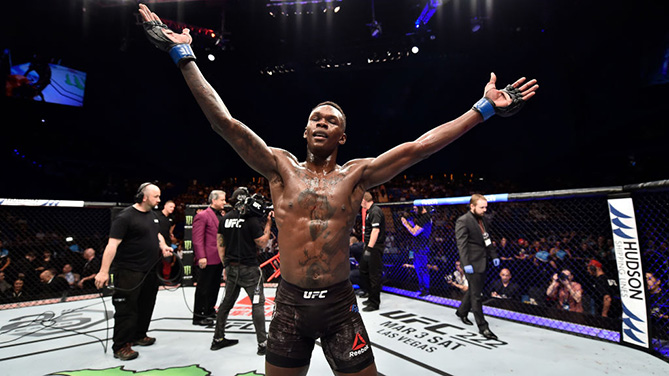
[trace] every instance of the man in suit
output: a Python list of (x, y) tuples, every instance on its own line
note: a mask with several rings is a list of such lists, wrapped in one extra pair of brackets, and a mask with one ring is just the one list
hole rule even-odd
[(200, 325), (204, 326), (213, 325), (216, 314), (215, 306), (220, 287), (223, 265), (218, 254), (217, 243), (217, 234), (221, 212), (226, 202), (224, 191), (212, 190), (208, 199), (210, 206), (206, 209), (200, 212), (194, 217), (192, 231), (192, 238), (195, 261), (199, 271), (195, 293), (193, 325)]
[(489, 226), (483, 215), (487, 212), (487, 200), (483, 195), (473, 194), (470, 200), (470, 211), (458, 218), (456, 222), (455, 233), (461, 264), (464, 265), (464, 269), (469, 286), (456, 313), (463, 323), (470, 325), (474, 325), (467, 317), (469, 311), (473, 312), (480, 334), (489, 339), (497, 339), (497, 337), (489, 328), (482, 311), (482, 293), (488, 257), (492, 258), (494, 266), (499, 266), (499, 259), (495, 247), (492, 242), (488, 230)]

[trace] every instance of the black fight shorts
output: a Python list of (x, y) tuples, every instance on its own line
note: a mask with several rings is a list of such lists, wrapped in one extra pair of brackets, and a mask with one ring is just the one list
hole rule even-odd
[(266, 361), (274, 366), (288, 368), (302, 367), (309, 364), (316, 339), (320, 338), (323, 351), (328, 362), (333, 370), (344, 373), (352, 373), (360, 371), (374, 362), (374, 358), (367, 333), (357, 306), (354, 291), (349, 280), (318, 290), (306, 290), (281, 280), (275, 298), (275, 311), (269, 328)]

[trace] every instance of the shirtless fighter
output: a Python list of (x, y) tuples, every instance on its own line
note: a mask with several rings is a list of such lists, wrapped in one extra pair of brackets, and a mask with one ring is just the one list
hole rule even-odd
[(276, 223), (280, 233), (281, 265), (282, 280), (277, 290), (275, 313), (269, 329), (266, 362), (266, 375), (306, 375), (315, 341), (319, 337), (327, 360), (336, 374), (373, 375), (377, 373), (367, 333), (358, 310), (354, 293), (349, 280), (349, 235), (365, 191), (390, 180), (404, 170), (438, 151), (492, 115), (511, 116), (537, 91), (536, 79), (526, 82), (524, 77), (502, 90), (495, 89), (496, 77), (493, 73), (484, 89), (484, 96), (473, 108), (456, 119), (432, 129), (414, 141), (401, 144), (375, 158), (356, 159), (339, 166), (336, 161), (338, 147), (346, 142), (346, 117), (339, 106), (331, 102), (321, 103), (312, 109), (303, 135), (307, 143), (306, 161), (301, 162), (286, 150), (270, 147), (249, 128), (233, 117), (219, 96), (200, 72), (190, 45), (192, 39), (187, 28), (180, 35), (169, 30), (149, 8), (140, 3), (140, 10), (148, 38), (156, 47), (169, 53), (181, 71), (191, 91), (213, 128), (240, 156), (248, 165), (268, 179), (274, 206)]

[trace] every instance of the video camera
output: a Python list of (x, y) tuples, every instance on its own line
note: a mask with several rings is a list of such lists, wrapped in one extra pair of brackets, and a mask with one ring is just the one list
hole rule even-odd
[(569, 276), (566, 274), (562, 272), (560, 272), (558, 276), (558, 279), (563, 282), (565, 282), (569, 280)]
[(272, 202), (267, 200), (260, 193), (256, 193), (250, 196), (246, 196), (243, 200), (238, 200), (234, 208), (237, 209), (242, 217), (266, 217), (270, 211), (274, 210)]

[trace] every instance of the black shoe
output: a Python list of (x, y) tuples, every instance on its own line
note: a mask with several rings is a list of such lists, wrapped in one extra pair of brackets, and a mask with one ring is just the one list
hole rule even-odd
[(237, 344), (239, 341), (235, 339), (229, 339), (223, 338), (221, 339), (214, 339), (210, 347), (210, 350), (214, 351), (222, 348), (231, 346)]
[(375, 311), (379, 309), (379, 306), (375, 305), (374, 305), (370, 303), (367, 307), (363, 308), (362, 311), (367, 312)]
[(361, 303), (366, 306), (371, 304), (371, 301), (370, 300), (366, 300)]
[(209, 318), (205, 318), (203, 319), (197, 319), (193, 320), (192, 324), (194, 325), (203, 326), (212, 326), (216, 323), (215, 322), (213, 319)]
[(363, 298), (368, 298), (369, 294), (366, 292), (361, 292), (357, 294), (358, 297)]
[(485, 329), (480, 331), (480, 334), (484, 336), (485, 338), (490, 339), (497, 340), (498, 338), (491, 330), (487, 328)]
[(419, 297), (423, 297), (429, 295), (429, 292), (426, 290), (420, 290), (418, 295)]
[(267, 349), (266, 345), (260, 344), (259, 343), (257, 351), (257, 355), (264, 356), (266, 355)]
[(463, 323), (467, 325), (473, 325), (473, 323), (466, 317), (468, 316), (461, 316), (456, 312), (456, 316), (460, 318)]

